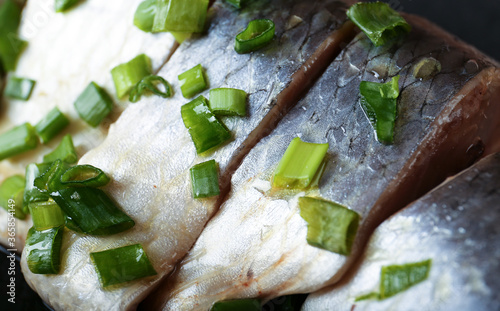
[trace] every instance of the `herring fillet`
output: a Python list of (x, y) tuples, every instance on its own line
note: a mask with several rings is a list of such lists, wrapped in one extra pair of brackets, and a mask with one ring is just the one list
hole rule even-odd
[[(27, 268), (24, 256), (21, 264), (28, 283), (55, 309), (110, 310), (132, 309), (162, 277), (168, 274), (194, 243), (205, 224), (218, 206), (216, 198), (197, 200), (192, 199), (189, 169), (196, 163), (215, 158), (222, 171), (242, 142), (267, 114), (274, 104), (274, 99), (293, 82), (291, 77), (324, 40), (345, 20), (345, 4), (337, 1), (284, 1), (255, 1), (239, 13), (227, 4), (216, 2), (209, 11), (210, 26), (206, 35), (194, 36), (182, 44), (159, 74), (172, 84), (175, 93), (173, 98), (146, 97), (137, 104), (129, 106), (110, 128), (109, 135), (101, 145), (88, 153), (81, 159), (80, 164), (91, 164), (104, 170), (113, 180), (105, 189), (135, 222), (136, 226), (127, 232), (107, 237), (81, 236), (69, 231), (65, 231), (60, 275), (49, 276), (34, 275)], [(198, 156), (180, 115), (180, 106), (189, 101), (180, 96), (177, 75), (200, 63), (204, 67), (211, 87), (232, 87), (245, 90), (248, 94), (248, 116), (244, 118), (229, 117), (222, 119), (235, 137), (232, 141), (207, 156)], [(142, 244), (159, 275), (125, 284), (117, 289), (102, 290), (88, 253), (135, 243)], [(239, 55), (234, 52), (234, 35), (246, 27), (250, 20), (263, 17), (271, 18), (276, 25), (276, 37), (270, 45), (252, 54)], [(304, 75), (302, 83), (313, 78), (309, 75)], [(297, 21), (298, 16), (301, 22), (289, 25), (290, 20)]]
[[(418, 310), (477, 310), (500, 310), (500, 299), (498, 295), (500, 284), (497, 274), (500, 268), (500, 232), (498, 228), (500, 213), (498, 206), (500, 199), (500, 154), (494, 154), (485, 158), (467, 170), (447, 181), (431, 192), (390, 218), (377, 228), (369, 243), (364, 261), (349, 282), (333, 289), (326, 288), (309, 296), (302, 310), (374, 310), (399, 310), (403, 311)], [(432, 259), (432, 265), (428, 279), (384, 301), (370, 300), (354, 302), (355, 298), (372, 291), (378, 291), (381, 267), (385, 265), (400, 264)]]
[[(417, 198), (446, 177), (461, 170), (485, 153), (494, 151), (500, 132), (500, 72), (494, 63), (423, 19), (413, 16), (406, 16), (414, 28), (401, 46), (375, 48), (363, 34), (350, 43), (310, 91), (282, 121), (275, 130), (252, 149), (232, 178), (232, 192), (217, 214), (210, 221), (188, 254), (181, 262), (163, 289), (164, 310), (188, 309), (196, 302), (200, 310), (209, 308), (214, 302), (221, 300), (259, 297), (264, 300), (289, 294), (310, 292), (337, 281), (350, 264), (347, 260), (356, 256), (346, 257), (310, 246), (306, 243), (307, 224), (300, 216), (296, 198), (305, 195), (317, 196), (343, 204), (358, 212), (362, 218), (354, 250), (358, 253), (370, 233), (366, 228), (382, 220), (369, 211), (381, 196), (395, 188), (400, 189), (397, 205), (387, 201), (383, 215), (404, 207), (403, 198), (409, 202)], [(319, 143), (329, 142), (328, 163), (318, 190), (292, 194), (277, 193), (270, 190), (270, 179), (289, 142), (298, 135), (305, 141)], [(401, 92), (395, 131), (395, 143), (391, 146), (382, 145), (375, 140), (373, 131), (358, 102), (359, 83), (365, 80), (379, 82), (397, 74), (401, 75), (400, 84)], [(415, 63), (424, 57), (433, 57), (441, 61), (442, 71), (430, 80), (418, 80), (411, 73)], [(401, 172), (423, 178), (404, 180), (406, 185), (414, 183), (417, 190), (398, 187), (398, 177)]]

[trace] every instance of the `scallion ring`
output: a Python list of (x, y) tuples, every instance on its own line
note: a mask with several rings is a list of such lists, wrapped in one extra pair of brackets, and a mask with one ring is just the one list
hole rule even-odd
[(248, 53), (259, 49), (266, 45), (274, 38), (275, 34), (275, 26), (274, 22), (268, 19), (258, 19), (250, 22), (245, 30), (236, 36), (235, 45), (235, 51), (240, 54)]
[[(153, 75), (148, 75), (150, 76), (145, 77), (138, 83), (136, 85), (131, 91), (129, 97), (129, 101), (133, 103), (137, 102), (141, 97), (146, 90), (150, 91), (154, 94), (166, 98), (171, 96), (171, 88), (168, 82), (162, 77)], [(156, 86), (160, 83), (165, 87), (165, 92), (163, 92)]]

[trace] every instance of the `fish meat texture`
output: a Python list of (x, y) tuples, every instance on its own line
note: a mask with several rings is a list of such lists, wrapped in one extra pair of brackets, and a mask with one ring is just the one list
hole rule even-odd
[[(174, 38), (169, 33), (153, 34), (146, 33), (133, 26), (133, 17), (140, 0), (126, 1), (114, 0), (106, 1), (92, 0), (84, 1), (66, 13), (55, 13), (53, 0), (27, 1), (24, 10), (18, 35), (29, 43), (20, 57), (16, 70), (11, 75), (36, 80), (36, 85), (28, 102), (4, 98), (2, 104), (5, 108), (0, 117), (0, 132), (4, 132), (27, 121), (34, 125), (56, 106), (70, 119), (70, 125), (60, 135), (71, 134), (79, 157), (101, 143), (106, 136), (108, 127), (127, 105), (128, 101), (116, 98), (116, 93), (110, 72), (112, 68), (121, 63), (127, 62), (143, 52), (151, 58), (153, 71), (158, 70), (165, 62), (176, 44)], [(115, 104), (113, 111), (97, 128), (91, 128), (80, 118), (73, 105), (74, 101), (92, 80), (105, 89), (113, 99)], [(48, 153), (59, 144), (60, 139), (55, 138), (46, 145), (39, 145), (37, 149), (0, 162), (0, 183), (7, 177), (17, 174), (24, 175), (26, 165), (35, 162), (42, 162), (42, 155)], [(26, 221), (17, 220), (17, 250), (22, 250), (31, 221), (29, 217)], [(7, 212), (0, 207), (0, 243), (7, 244)]]
[[(470, 165), (482, 155), (498, 149), (500, 110), (500, 71), (495, 63), (421, 18), (405, 15), (413, 30), (400, 46), (375, 48), (362, 33), (345, 48), (305, 97), (284, 118), (275, 130), (252, 149), (232, 178), (232, 193), (208, 224), (189, 253), (181, 262), (172, 276), (150, 297), (153, 305), (160, 305), (165, 310), (207, 310), (215, 301), (256, 297), (265, 300), (284, 295), (312, 292), (337, 281), (359, 255), (373, 229), (387, 217), (445, 179)], [(307, 224), (298, 213), (297, 198), (304, 195), (317, 196), (346, 206), (360, 214), (361, 222), (351, 255), (347, 257), (311, 246), (306, 242)], [(298, 136), (306, 142), (329, 143), (326, 167), (318, 189), (292, 193), (280, 193), (271, 189), (272, 175), (290, 141)], [(359, 85), (361, 81), (381, 82), (396, 74), (400, 75), (400, 94), (394, 145), (382, 145), (375, 140), (373, 130), (359, 104)], [(416, 79), (411, 72), (417, 62), (427, 57), (433, 57), (441, 62), (442, 71), (428, 80)]]
[[(361, 266), (347, 284), (331, 289), (324, 289), (316, 293), (309, 295), (302, 310), (402, 310), (500, 310), (500, 300), (498, 296), (500, 284), (497, 274), (500, 268), (500, 232), (498, 225), (500, 210), (496, 208), (500, 199), (500, 154), (494, 154), (485, 158), (470, 168), (444, 183), (434, 190), (390, 218), (377, 228), (371, 239)], [(372, 291), (378, 291), (381, 266), (403, 264), (421, 261), (431, 259), (432, 263), (428, 279), (394, 296), (384, 300), (369, 300), (354, 302), (355, 298)]]
[[(210, 26), (206, 35), (195, 36), (182, 43), (159, 73), (171, 84), (175, 94), (172, 98), (146, 97), (136, 104), (130, 105), (110, 128), (108, 136), (102, 144), (88, 153), (81, 159), (80, 164), (91, 164), (103, 170), (112, 180), (105, 190), (137, 224), (131, 230), (109, 237), (84, 236), (68, 231), (63, 232), (61, 274), (48, 276), (32, 274), (27, 267), (24, 255), (21, 264), (28, 283), (37, 291), (44, 300), (57, 310), (75, 309), (88, 310), (117, 310), (132, 309), (174, 266), (189, 250), (218, 206), (218, 197), (195, 201), (192, 197), (189, 168), (200, 162), (215, 158), (223, 175), (234, 154), (239, 154), (242, 143), (279, 102), (278, 98), (290, 85), (310, 83), (311, 73), (294, 80), (294, 75), (302, 66), (345, 20), (345, 4), (337, 1), (284, 1), (255, 1), (239, 13), (226, 3), (217, 1), (209, 11)], [(248, 116), (244, 118), (230, 117), (222, 119), (233, 135), (233, 140), (209, 155), (198, 156), (180, 114), (182, 105), (189, 101), (181, 96), (177, 76), (198, 64), (204, 67), (211, 88), (230, 87), (241, 89), (248, 93)], [(130, 282), (115, 290), (102, 290), (88, 253), (137, 243), (142, 244), (158, 276)], [(251, 54), (239, 55), (234, 51), (234, 36), (248, 25), (249, 21), (264, 17), (272, 19), (276, 26), (276, 36), (269, 46)], [(307, 68), (327, 67), (316, 60)], [(291, 19), (296, 21), (298, 16), (301, 22), (292, 26), (288, 24)]]

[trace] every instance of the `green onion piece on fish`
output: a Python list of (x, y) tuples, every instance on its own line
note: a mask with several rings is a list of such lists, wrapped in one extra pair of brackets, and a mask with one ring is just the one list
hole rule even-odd
[(433, 261), (429, 259), (424, 261), (400, 265), (391, 265), (382, 267), (381, 272), (380, 295), (380, 299), (385, 299), (395, 295), (427, 279)]
[(0, 6), (0, 35), (11, 33), (17, 33), (18, 28), (20, 24), (21, 16), (21, 10), (19, 6), (12, 0), (6, 0)]
[(178, 77), (180, 84), (181, 92), (185, 98), (190, 98), (194, 96), (207, 88), (207, 82), (201, 64), (200, 64), (192, 68), (179, 75)]
[(311, 245), (317, 247), (346, 256), (350, 254), (352, 244), (356, 235), (360, 218), (356, 212), (336, 203), (311, 197), (301, 197), (299, 200), (300, 216), (308, 223), (307, 238), (307, 242)]
[(268, 19), (258, 19), (250, 22), (245, 30), (237, 35), (235, 41), (235, 51), (240, 54), (249, 53), (257, 50), (268, 44), (274, 38), (275, 34), (275, 26), (274, 22)]
[(37, 202), (29, 204), (30, 213), (32, 217), (33, 223), (34, 228), (39, 231), (61, 226), (65, 225), (65, 218), (63, 213), (60, 207), (54, 202), (54, 201), (50, 200), (45, 202)]
[(82, 234), (84, 233), (82, 229), (75, 223), (71, 217), (65, 214), (65, 225), (68, 229), (78, 233)]
[(437, 74), (441, 71), (441, 63), (437, 60), (436, 59), (431, 57), (421, 59), (417, 64), (413, 65), (413, 69), (412, 73), (415, 78), (426, 80), (431, 78)]
[(67, 188), (59, 190), (50, 194), (53, 199), (84, 233), (95, 235), (110, 235), (125, 231), (133, 227), (135, 224), (133, 220), (116, 206), (114, 202), (100, 189), (85, 187), (80, 188)]
[(235, 310), (242, 311), (261, 311), (261, 306), (260, 301), (256, 299), (241, 299), (239, 300), (233, 300), (221, 301), (217, 302), (212, 306), (211, 311), (231, 311)]
[(379, 83), (363, 81), (360, 84), (360, 93), (361, 97), (360, 102), (363, 109), (367, 117), (375, 130), (376, 139), (382, 143), (387, 144), (393, 144), (394, 129), (397, 111), (397, 99), (399, 95), (399, 88), (398, 83), (399, 79), (399, 75), (394, 77), (389, 81), (385, 83)]
[(226, 0), (226, 2), (232, 5), (236, 8), (240, 9), (245, 4), (246, 0)]
[(19, 219), (25, 219), (26, 216), (22, 209), (23, 203), (23, 197), (25, 185), (25, 177), (18, 175), (14, 175), (4, 180), (0, 187), (0, 204), (5, 210), (13, 212), (13, 216)]
[(209, 102), (210, 108), (214, 114), (219, 115), (229, 115), (246, 116), (246, 103), (247, 93), (242, 90), (230, 88), (216, 88), (209, 91), (210, 100)]
[(195, 145), (197, 153), (200, 154), (224, 143), (230, 139), (231, 135), (229, 131), (223, 123), (217, 119), (215, 115), (210, 110), (206, 98), (202, 96), (197, 97), (197, 98), (181, 107), (181, 114), (185, 126), (189, 131), (189, 133)]
[(140, 29), (145, 32), (152, 32), (154, 20), (157, 10), (157, 0), (147, 0), (140, 3), (134, 15), (134, 25)]
[(38, 144), (38, 138), (35, 129), (32, 125), (28, 123), (24, 123), (24, 124), (17, 126), (10, 130), (0, 135), (0, 160), (2, 160), (22, 153), (36, 148)]
[(189, 32), (170, 32), (178, 43), (180, 44), (190, 37), (193, 34)]
[(157, 32), (173, 31), (174, 32), (185, 32), (189, 33), (194, 32), (202, 32), (204, 29), (209, 0), (157, 0), (157, 12), (155, 16), (152, 31)]
[(377, 292), (372, 292), (362, 295), (359, 296), (355, 298), (355, 302), (367, 300), (379, 300), (380, 298), (380, 294)]
[(355, 4), (348, 9), (347, 15), (367, 36), (371, 40), (375, 46), (385, 45), (386, 43), (394, 41), (410, 32), (411, 26), (401, 17), (399, 13), (392, 9), (388, 4), (382, 2), (360, 3)]
[(69, 169), (69, 165), (61, 160), (59, 159), (54, 161), (46, 171), (34, 179), (34, 186), (39, 189), (42, 193), (46, 193), (50, 194), (50, 193), (61, 189), (66, 188), (61, 182), (61, 177), (65, 171)]
[(133, 59), (126, 63), (121, 64), (113, 68), (111, 72), (115, 87), (117, 96), (118, 98), (122, 98), (130, 92), (134, 86), (138, 83), (145, 77), (151, 75), (152, 71), (152, 67), (150, 58), (144, 54), (140, 54)]
[(7, 71), (11, 71), (15, 70), (17, 60), (20, 54), (25, 47), (27, 43), (18, 38), (17, 33), (21, 18), (21, 9), (13, 0), (7, 0), (0, 5), (0, 66)]
[(91, 165), (78, 165), (68, 169), (62, 174), (61, 179), (61, 184), (66, 186), (75, 187), (100, 187), (104, 186), (109, 183), (110, 179), (102, 170)]
[(113, 102), (111, 98), (106, 91), (94, 82), (91, 82), (81, 94), (77, 99), (74, 104), (76, 110), (81, 118), (88, 124), (93, 127), (97, 127), (102, 121), (112, 110), (113, 106)]
[(32, 80), (24, 78), (14, 77), (10, 77), (6, 85), (4, 93), (8, 97), (25, 101), (28, 100), (31, 95), (33, 89), (36, 82)]
[(47, 143), (58, 134), (66, 127), (68, 126), (70, 122), (68, 118), (56, 107), (55, 107), (41, 120), (38, 123), (35, 128), (40, 139), (42, 143)]
[(25, 176), (26, 180), (23, 199), (23, 211), (25, 214), (29, 213), (29, 207), (28, 209), (30, 203), (48, 201), (51, 197), (46, 193), (39, 190), (34, 184), (35, 179), (44, 173), (51, 167), (52, 163), (43, 163), (39, 164), (33, 163), (26, 166), (26, 172)]
[(153, 267), (146, 253), (140, 244), (136, 244), (99, 252), (90, 253), (90, 256), (95, 267), (102, 286), (105, 287), (131, 281), (145, 277), (157, 275), (157, 273)]
[(73, 142), (71, 135), (67, 133), (63, 138), (58, 146), (54, 150), (47, 154), (43, 156), (43, 161), (47, 163), (53, 162), (59, 159), (69, 164), (77, 163), (78, 158)]
[[(171, 88), (167, 81), (159, 76), (151, 75), (146, 77), (145, 77), (138, 83), (136, 85), (130, 92), (129, 101), (134, 103), (138, 101), (147, 89), (154, 94), (166, 98), (171, 96)], [(162, 84), (166, 92), (161, 91), (157, 86), (157, 84)]]
[(80, 0), (55, 0), (55, 11), (59, 13), (59, 12), (63, 12), (68, 10), (76, 5)]
[(64, 228), (63, 226), (40, 231), (37, 230), (33, 227), (29, 230), (25, 248), (27, 264), (31, 272), (35, 274), (55, 274), (59, 273), (60, 267), (61, 247)]
[(273, 187), (281, 188), (302, 189), (309, 187), (319, 171), (328, 149), (328, 143), (322, 144), (311, 143), (303, 142), (300, 138), (296, 137), (291, 142), (284, 154), (277, 167), (273, 179)]
[(214, 160), (210, 160), (196, 165), (191, 168), (190, 171), (193, 193), (193, 198), (203, 198), (215, 196), (220, 194), (219, 184), (218, 169), (217, 164)]

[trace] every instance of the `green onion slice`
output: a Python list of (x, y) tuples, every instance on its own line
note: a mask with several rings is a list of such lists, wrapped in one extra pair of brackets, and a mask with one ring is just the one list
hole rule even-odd
[(26, 216), (22, 209), (23, 203), (23, 198), (25, 183), (25, 177), (18, 175), (14, 175), (4, 180), (0, 187), (0, 204), (5, 210), (14, 212), (14, 217), (21, 219), (25, 219)]
[(70, 122), (68, 118), (56, 107), (55, 107), (41, 120), (39, 122), (35, 127), (37, 133), (40, 138), (42, 143), (47, 143), (58, 134), (66, 127), (68, 126)]
[(125, 231), (133, 227), (135, 224), (133, 220), (116, 206), (115, 204), (102, 190), (88, 187), (80, 188), (67, 188), (51, 193), (51, 196), (66, 214), (72, 219), (76, 226), (85, 233), (93, 235), (110, 235)]
[(393, 41), (410, 32), (411, 26), (401, 17), (399, 13), (392, 9), (387, 3), (379, 2), (364, 3), (360, 2), (355, 4), (348, 9), (347, 15), (367, 36), (371, 40), (375, 46), (379, 46), (384, 45), (389, 42)]
[(65, 171), (69, 169), (69, 164), (66, 163), (59, 159), (54, 161), (46, 171), (34, 179), (34, 186), (41, 192), (50, 194), (50, 193), (61, 189), (66, 188), (61, 182), (61, 177)]
[(0, 136), (0, 160), (2, 160), (22, 153), (36, 148), (38, 144), (38, 138), (35, 129), (32, 125), (28, 123), (23, 124), (15, 127), (9, 131), (1, 135)]
[(357, 213), (337, 203), (310, 197), (301, 197), (299, 200), (300, 216), (308, 223), (307, 242), (311, 245), (317, 247), (346, 256), (350, 254), (351, 247), (357, 232), (360, 218)]
[(215, 196), (220, 194), (219, 184), (218, 169), (217, 163), (213, 159), (193, 166), (190, 170), (191, 179), (192, 183), (193, 195), (194, 198), (203, 198)]
[(64, 213), (65, 219), (65, 225), (68, 229), (78, 233), (82, 234), (84, 233), (82, 229), (75, 223), (71, 217), (65, 214)]
[(68, 169), (62, 174), (61, 179), (61, 184), (64, 185), (74, 187), (100, 187), (104, 186), (109, 183), (110, 179), (102, 170), (91, 165), (78, 165)]
[(194, 96), (207, 88), (207, 82), (201, 64), (199, 64), (194, 67), (179, 75), (178, 77), (180, 84), (181, 92), (185, 98), (190, 98)]
[(394, 77), (386, 83), (379, 83), (363, 81), (360, 84), (360, 93), (361, 97), (360, 102), (363, 109), (367, 117), (375, 130), (376, 139), (382, 143), (387, 144), (393, 144), (394, 129), (397, 111), (397, 99), (399, 95), (399, 88), (398, 83), (399, 79), (399, 75)]
[[(145, 77), (130, 91), (129, 100), (134, 103), (138, 101), (146, 90), (150, 91), (154, 94), (166, 98), (171, 96), (171, 88), (167, 81), (163, 78), (159, 76), (150, 75), (150, 76)], [(157, 86), (158, 83), (164, 85), (165, 92), (162, 92)]]
[(65, 225), (65, 218), (63, 213), (59, 206), (54, 202), (54, 201), (50, 200), (45, 202), (37, 202), (29, 204), (29, 209), (32, 216), (33, 224), (34, 228), (39, 231), (61, 226)]
[(21, 18), (21, 10), (19, 6), (15, 2), (11, 0), (6, 0), (0, 6), (0, 35), (12, 33), (17, 33)]
[(33, 227), (29, 230), (25, 248), (26, 248), (26, 258), (28, 266), (31, 272), (35, 274), (55, 274), (59, 273), (60, 267), (61, 247), (64, 228), (62, 226), (41, 231), (37, 230)]
[(230, 88), (217, 88), (210, 90), (209, 94), (210, 98), (209, 104), (211, 109), (214, 114), (219, 115), (229, 115), (246, 116), (246, 101), (247, 93), (242, 90)]
[(51, 167), (52, 163), (43, 163), (39, 164), (33, 163), (27, 166), (25, 175), (26, 181), (23, 200), (23, 211), (25, 214), (29, 213), (28, 207), (30, 203), (47, 201), (51, 198), (48, 194), (41, 191), (34, 184), (35, 179), (47, 171)]
[(193, 32), (202, 32), (204, 29), (209, 0), (157, 0), (157, 13), (156, 13), (153, 25), (153, 32), (162, 32), (167, 31), (192, 33)]
[(177, 43), (181, 44), (182, 43), (186, 40), (191, 37), (192, 33), (188, 32), (170, 32), (173, 36), (177, 42)]
[(140, 29), (145, 32), (152, 32), (154, 20), (157, 10), (157, 3), (156, 5), (157, 0), (147, 0), (140, 3), (134, 15), (134, 25)]
[(235, 310), (242, 311), (261, 311), (261, 306), (260, 301), (256, 299), (241, 299), (239, 300), (233, 300), (221, 301), (217, 302), (212, 306), (211, 311), (231, 311)]
[(240, 54), (248, 53), (259, 49), (271, 42), (275, 35), (275, 26), (274, 22), (268, 19), (258, 19), (250, 22), (245, 30), (237, 35), (235, 41), (235, 51)]
[(232, 5), (236, 8), (240, 9), (245, 4), (246, 0), (227, 0), (225, 1)]
[(276, 169), (273, 180), (273, 186), (279, 188), (303, 189), (309, 187), (314, 180), (321, 167), (329, 146), (328, 143), (322, 144), (311, 143), (303, 142), (299, 137), (295, 137), (291, 142)]
[(414, 263), (410, 263), (402, 265), (391, 265), (382, 267), (381, 272), (380, 295), (380, 299), (385, 299), (405, 290), (427, 279), (433, 261), (429, 259), (424, 261)]
[(95, 252), (90, 254), (93, 263), (95, 267), (100, 281), (103, 287), (106, 287), (131, 281), (150, 276), (158, 275), (153, 267), (146, 253), (140, 244), (136, 244), (99, 252)]
[(21, 53), (25, 48), (27, 46), (27, 42), (22, 40), (13, 33), (9, 33), (5, 34), (1, 33), (0, 36), (0, 60), (3, 68), (7, 71), (14, 71), (16, 68), (18, 59)]
[(442, 68), (440, 62), (434, 58), (430, 57), (429, 57), (421, 59), (417, 64), (414, 65), (412, 73), (415, 78), (420, 79), (426, 80), (431, 78), (433, 77), (440, 72)]
[(63, 12), (68, 10), (76, 5), (80, 0), (55, 0), (55, 11), (58, 12)]
[(31, 95), (33, 89), (36, 82), (33, 80), (13, 76), (9, 78), (4, 91), (5, 95), (12, 98), (27, 101)]
[(63, 138), (58, 146), (51, 152), (43, 156), (43, 162), (49, 163), (53, 162), (59, 159), (66, 163), (71, 164), (78, 162), (78, 157), (75, 149), (71, 135), (67, 133)]
[(112, 110), (113, 106), (113, 102), (111, 98), (107, 92), (94, 82), (91, 82), (87, 87), (77, 99), (74, 104), (76, 110), (81, 118), (92, 127), (97, 127), (102, 121)]
[(149, 57), (144, 54), (140, 54), (133, 59), (126, 63), (121, 64), (113, 68), (111, 72), (115, 87), (117, 96), (118, 98), (122, 98), (130, 92), (134, 86), (138, 83), (145, 77), (151, 75), (152, 69), (151, 61)]
[(231, 134), (224, 124), (216, 118), (214, 114), (210, 110), (206, 98), (200, 96), (181, 107), (181, 114), (185, 126), (189, 131), (191, 137), (195, 145), (197, 153), (200, 154), (222, 144), (231, 138)]

